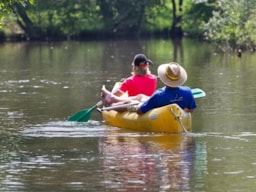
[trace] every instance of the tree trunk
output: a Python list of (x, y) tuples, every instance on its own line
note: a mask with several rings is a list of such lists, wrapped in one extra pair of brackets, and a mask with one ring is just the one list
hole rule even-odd
[(28, 37), (28, 38), (32, 39), (36, 39), (40, 37), (37, 30), (34, 28), (33, 24), (28, 16), (25, 11), (23, 6), (22, 6), (18, 3), (14, 3), (12, 6), (13, 11), (14, 11), (17, 16), (17, 22), (19, 26), (23, 29), (25, 33)]
[(183, 0), (179, 0), (178, 11), (179, 9), (179, 13), (177, 16), (177, 8), (175, 0), (172, 0), (173, 14), (173, 16), (172, 23), (170, 31), (171, 38), (181, 38), (183, 37), (182, 22), (182, 8)]

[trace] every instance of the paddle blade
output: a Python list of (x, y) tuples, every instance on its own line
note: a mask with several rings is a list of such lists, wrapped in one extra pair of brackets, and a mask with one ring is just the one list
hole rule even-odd
[(90, 118), (92, 111), (96, 109), (97, 107), (97, 105), (94, 105), (94, 106), (88, 109), (85, 109), (78, 112), (73, 115), (69, 118), (68, 117), (68, 121), (72, 121), (83, 122), (87, 122)]
[(198, 88), (194, 88), (193, 90), (192, 88), (192, 91), (194, 98), (199, 98), (207, 96), (206, 95), (206, 94), (202, 89)]

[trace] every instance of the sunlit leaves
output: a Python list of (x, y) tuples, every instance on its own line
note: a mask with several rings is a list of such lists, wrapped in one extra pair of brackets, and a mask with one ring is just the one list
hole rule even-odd
[(4, 16), (8, 15), (12, 13), (12, 10), (10, 6), (11, 5), (14, 3), (18, 3), (17, 2), (22, 4), (24, 6), (27, 4), (25, 3), (33, 4), (34, 2), (34, 0), (1, 0), (0, 5), (0, 29), (2, 26), (2, 22), (1, 22)]
[(229, 43), (227, 44), (232, 47), (249, 46), (247, 47), (253, 46), (256, 42), (255, 36), (256, 32), (256, 24), (255, 17), (256, 5), (256, 1), (252, 0), (217, 0), (214, 5), (215, 5), (216, 11), (213, 12), (213, 16), (203, 26), (205, 33), (205, 37), (210, 40), (217, 42), (222, 42)]

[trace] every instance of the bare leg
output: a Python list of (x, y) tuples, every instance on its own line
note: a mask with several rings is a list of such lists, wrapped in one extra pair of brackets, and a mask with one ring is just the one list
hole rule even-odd
[(129, 97), (129, 99), (134, 100), (141, 102), (142, 102), (146, 101), (149, 97), (143, 94), (140, 94), (135, 96)]
[(109, 106), (113, 104), (114, 103), (121, 103), (119, 102), (123, 103), (128, 102), (131, 100), (128, 98), (123, 98), (116, 96), (110, 92), (104, 87), (106, 86), (103, 86), (101, 91), (101, 95), (102, 101), (104, 106)]
[(113, 104), (120, 104), (129, 103), (135, 100), (136, 101), (142, 102), (146, 101), (149, 97), (143, 94), (135, 95), (137, 96), (127, 97), (120, 97), (113, 94), (105, 88), (105, 86), (102, 87), (101, 96), (104, 107), (109, 106)]

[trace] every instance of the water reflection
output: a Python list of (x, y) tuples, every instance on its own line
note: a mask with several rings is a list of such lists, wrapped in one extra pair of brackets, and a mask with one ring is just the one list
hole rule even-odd
[[(250, 132), (227, 134), (214, 132), (194, 134), (196, 133), (180, 135), (167, 135), (144, 133), (138, 133), (107, 126), (102, 126), (100, 122), (91, 121), (83, 124), (72, 124), (64, 122), (51, 122), (47, 124), (42, 124), (23, 130), (21, 136), (8, 137), (2, 140), (11, 143), (7, 150), (1, 150), (2, 154), (9, 158), (2, 158), (1, 164), (0, 185), (6, 191), (37, 191), (48, 188), (54, 191), (63, 190), (82, 190), (115, 191), (120, 190), (129, 191), (133, 190), (140, 191), (168, 191), (172, 190), (181, 191), (203, 191), (209, 187), (206, 181), (213, 183), (218, 182), (219, 178), (246, 178), (245, 183), (250, 183), (251, 179), (255, 178), (254, 170), (256, 165), (254, 157), (249, 155), (255, 152), (252, 141), (256, 134)], [(228, 184), (224, 182), (219, 184), (221, 188), (226, 189)], [(232, 183), (233, 188), (237, 186), (237, 183)], [(244, 152), (244, 147), (251, 149)]]
[[(185, 190), (190, 190), (191, 171), (196, 163), (195, 161), (197, 153), (195, 152), (202, 154), (201, 149), (206, 157), (205, 148), (197, 149), (194, 138), (181, 135), (162, 135), (160, 136), (151, 136), (135, 138), (136, 137), (109, 136), (99, 142), (100, 151), (103, 155), (103, 166), (104, 182), (109, 190), (113, 190), (117, 189), (127, 191), (131, 190), (142, 191), (152, 191)], [(196, 169), (196, 175), (204, 176), (203, 171)], [(205, 157), (197, 162), (202, 162), (205, 164)], [(199, 165), (203, 170), (203, 164)], [(109, 135), (113, 135), (111, 132)]]

